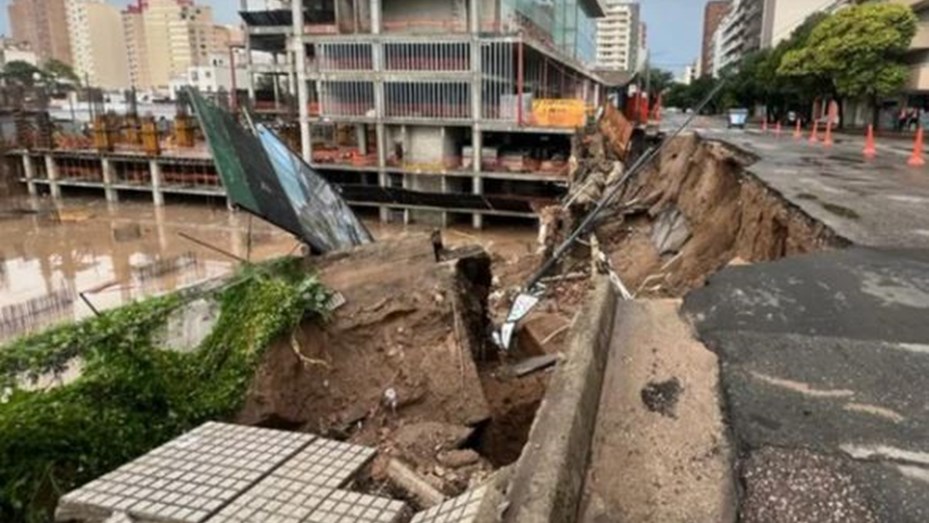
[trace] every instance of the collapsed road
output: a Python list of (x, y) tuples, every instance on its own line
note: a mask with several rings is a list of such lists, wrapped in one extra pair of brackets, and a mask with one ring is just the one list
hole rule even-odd
[[(357, 492), (403, 499), (413, 510), (397, 518), (430, 521), (464, 504), (481, 505), (455, 521), (627, 521), (660, 522), (721, 521), (925, 521), (927, 517), (926, 401), (921, 393), (929, 376), (922, 317), (929, 306), (929, 256), (920, 252), (851, 246), (871, 237), (835, 221), (870, 215), (854, 201), (845, 202), (851, 212), (836, 213), (812, 198), (785, 192), (766, 168), (764, 141), (749, 150), (719, 131), (673, 138), (654, 165), (619, 187), (626, 145), (592, 129), (577, 137), (572, 167), (572, 187), (566, 204), (542, 210), (541, 252), (504, 261), (477, 248), (445, 249), (439, 240), (423, 238), (368, 244), (333, 252), (306, 262), (344, 299), (327, 324), (303, 323), (290, 337), (276, 341), (264, 354), (237, 423), (314, 433), (379, 449), (375, 458), (348, 486)], [(620, 193), (594, 229), (542, 281), (547, 291), (538, 306), (517, 325), (512, 351), (501, 355), (490, 342), (491, 319), (498, 324), (525, 281), (610, 188)], [(921, 188), (906, 186), (904, 174), (880, 182), (919, 199)], [(813, 172), (824, 161), (818, 153), (796, 151)], [(905, 214), (918, 231), (929, 227), (915, 212)], [(625, 296), (604, 276), (612, 271), (625, 287)], [(857, 191), (869, 188), (859, 180), (851, 180)], [(837, 169), (830, 184), (843, 185)]]

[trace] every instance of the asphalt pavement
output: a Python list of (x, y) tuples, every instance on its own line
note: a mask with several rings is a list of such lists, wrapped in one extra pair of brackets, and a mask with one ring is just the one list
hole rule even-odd
[[(708, 139), (727, 142), (758, 157), (746, 170), (792, 204), (848, 240), (851, 247), (766, 263), (726, 267), (686, 297), (681, 311), (692, 323), (696, 336), (718, 357), (720, 402), (733, 454), (732, 478), (740, 486), (734, 508), (739, 522), (788, 523), (858, 522), (929, 523), (929, 167), (912, 168), (906, 164), (913, 146), (904, 140), (879, 141), (875, 159), (863, 156), (864, 138), (837, 134), (831, 147), (809, 141), (809, 130), (798, 140), (786, 129), (778, 136), (772, 131), (727, 129), (723, 119), (699, 117), (690, 130)], [(683, 120), (684, 115), (671, 115), (662, 125), (668, 131)], [(613, 354), (622, 354), (631, 339), (614, 341)]]

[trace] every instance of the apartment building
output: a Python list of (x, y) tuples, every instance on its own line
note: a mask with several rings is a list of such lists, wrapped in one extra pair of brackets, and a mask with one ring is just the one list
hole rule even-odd
[(638, 61), (638, 51), (642, 42), (640, 14), (640, 7), (638, 3), (618, 0), (603, 0), (605, 16), (597, 21), (597, 62), (599, 69), (632, 71), (636, 69)]
[(132, 84), (139, 88), (154, 88), (167, 89), (173, 78), (187, 74), (188, 67), (208, 64), (210, 57), (218, 49), (213, 38), (216, 34), (212, 17), (212, 9), (208, 6), (198, 5), (192, 0), (138, 0), (122, 12), (123, 31), (129, 56), (128, 60)]
[(703, 75), (710, 75), (714, 74), (715, 66), (715, 34), (731, 8), (732, 0), (712, 0), (707, 3), (704, 13), (703, 29), (701, 51), (701, 71)]
[(893, 2), (909, 6), (917, 17), (917, 30), (906, 57), (909, 67), (909, 74), (906, 87), (908, 94), (926, 98), (929, 93), (929, 3), (924, 0), (889, 0)]
[(748, 53), (756, 50), (774, 47), (783, 40), (789, 38), (792, 32), (811, 15), (816, 12), (830, 12), (850, 3), (852, 0), (828, 0), (824, 2), (814, 2), (810, 0), (733, 0), (729, 13), (724, 18), (717, 30), (716, 43), (719, 47), (718, 66), (714, 65), (714, 69), (719, 70), (729, 65), (737, 63)]
[(8, 11), (12, 37), (15, 41), (27, 43), (29, 47), (36, 55), (40, 63), (55, 59), (68, 64), (72, 63), (72, 55), (67, 21), (66, 0), (12, 0), (8, 7)]
[(71, 45), (73, 67), (78, 76), (92, 85), (108, 89), (123, 89), (130, 86), (129, 64), (121, 16), (117, 8), (108, 4), (103, 0), (68, 0), (66, 5), (68, 29)]
[(289, 9), (250, 10), (247, 2), (240, 3), (247, 28), (248, 91), (256, 112), (282, 115), (294, 110), (299, 120), (299, 150), (315, 169), (341, 187), (344, 197), (358, 209), (370, 209), (385, 221), (426, 222), (439, 225), (465, 220), (480, 228), (487, 219), (536, 218), (535, 208), (561, 197), (567, 184), (567, 163), (574, 126), (584, 123), (585, 113), (603, 97), (603, 83), (583, 62), (596, 58), (591, 43), (595, 42), (596, 20), (604, 14), (597, 0), (554, 0), (546, 3), (515, 0), (309, 0), (293, 2)]

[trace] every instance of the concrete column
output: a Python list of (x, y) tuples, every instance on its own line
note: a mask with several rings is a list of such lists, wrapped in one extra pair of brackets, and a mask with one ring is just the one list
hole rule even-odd
[(160, 164), (155, 160), (150, 160), (149, 167), (150, 165), (150, 173), (152, 189), (153, 203), (155, 206), (160, 207), (164, 205), (164, 196), (161, 189), (162, 183), (162, 174)]
[[(440, 220), (440, 226), (443, 228), (447, 228), (449, 225), (449, 213), (442, 210)], [(448, 184), (448, 176), (441, 176), (441, 192), (444, 194), (449, 193)]]
[(371, 22), (371, 30), (372, 34), (380, 34), (382, 29), (382, 17), (381, 0), (370, 0)]
[(113, 186), (116, 177), (115, 176), (114, 168), (110, 159), (104, 157), (101, 160), (101, 165), (103, 176), (103, 180), (106, 199), (109, 202), (118, 202), (118, 195), (116, 190)]
[(273, 96), (275, 104), (275, 109), (279, 108), (280, 102), (280, 94), (279, 81), (278, 68), (279, 62), (277, 53), (272, 53), (272, 60), (273, 66), (272, 82)]
[(61, 199), (61, 189), (58, 181), (59, 177), (57, 164), (51, 155), (46, 155), (45, 157), (46, 169), (48, 177), (51, 197), (54, 199)]
[[(385, 124), (381, 121), (376, 122), (376, 148), (378, 160), (378, 179), (380, 188), (387, 187), (389, 180), (386, 171), (386, 131)], [(380, 221), (385, 223), (389, 221), (389, 208), (385, 206), (380, 206), (379, 211)]]
[(468, 0), (469, 8), (469, 29), (472, 34), (477, 35), (480, 31), (480, 22), (481, 18), (480, 5), (482, 0)]
[(355, 124), (356, 136), (356, 140), (358, 144), (359, 153), (363, 155), (368, 155), (367, 133), (365, 124)]
[(309, 118), (309, 97), (306, 66), (306, 51), (303, 37), (304, 29), (303, 0), (292, 1), (293, 32), (292, 43), (294, 50), (297, 74), (297, 89), (299, 108), (299, 115), (301, 138), (301, 152), (304, 159), (308, 164), (311, 160), (310, 123)]
[[(251, 36), (248, 32), (248, 28), (246, 25), (245, 30), (245, 43), (247, 88), (249, 101), (254, 105), (255, 99), (254, 65), (251, 47)], [(240, 11), (248, 11), (248, 0), (240, 0)]]
[[(480, 125), (474, 125), (472, 132), (472, 143), (473, 153), (472, 166), (474, 175), (472, 179), (472, 193), (476, 195), (483, 195), (483, 179), (481, 175), (482, 154), (483, 142), (483, 133)], [(475, 213), (472, 216), (472, 226), (476, 229), (482, 229), (483, 225), (483, 215)]]
[[(403, 188), (409, 190), (413, 188), (413, 181), (410, 175), (405, 173), (401, 176), (403, 177), (402, 184)], [(404, 225), (409, 225), (411, 222), (411, 213), (409, 209), (403, 209), (403, 221)]]
[(37, 190), (35, 182), (33, 181), (35, 177), (35, 168), (32, 157), (27, 153), (22, 156), (24, 175), (27, 181), (28, 194), (31, 196), (37, 196)]
[(479, 121), (482, 117), (482, 81), (481, 58), (481, 44), (476, 34), (472, 35), (471, 48), (471, 112), (473, 121)]

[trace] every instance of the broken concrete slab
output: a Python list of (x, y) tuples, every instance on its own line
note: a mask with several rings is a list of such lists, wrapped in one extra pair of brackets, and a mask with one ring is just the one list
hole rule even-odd
[(680, 210), (675, 207), (672, 207), (662, 212), (657, 218), (653, 226), (651, 238), (653, 244), (661, 256), (678, 253), (691, 236), (690, 228), (686, 218)]
[(545, 369), (552, 366), (560, 359), (560, 355), (556, 354), (551, 354), (534, 357), (524, 360), (512, 365), (510, 369), (513, 375), (520, 377)]
[[(694, 339), (691, 329), (678, 315), (679, 300), (620, 302), (617, 308), (610, 354), (603, 387), (583, 501), (577, 520), (582, 522), (629, 521), (640, 523), (683, 523), (699, 521), (735, 521), (735, 485), (730, 471), (732, 459), (718, 395), (718, 363), (715, 355)], [(646, 405), (646, 399), (659, 397), (666, 400), (655, 406)]]
[(505, 522), (523, 522), (572, 521), (576, 516), (586, 473), (593, 432), (598, 412), (601, 386), (608, 353), (617, 298), (615, 289), (606, 277), (600, 277), (572, 329), (566, 359), (557, 367), (531, 430), (529, 438), (509, 480), (509, 488), (506, 498), (506, 509), (499, 519)]

